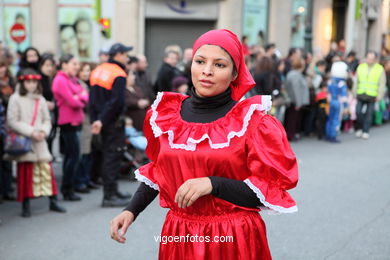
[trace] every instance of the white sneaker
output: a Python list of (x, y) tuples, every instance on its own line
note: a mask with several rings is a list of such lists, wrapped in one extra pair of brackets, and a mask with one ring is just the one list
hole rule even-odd
[(370, 137), (368, 133), (363, 133), (362, 136), (362, 138), (367, 140), (368, 138), (369, 140), (369, 136)]
[(355, 134), (355, 136), (359, 138), (362, 137), (363, 132), (361, 131), (363, 130), (357, 130)]

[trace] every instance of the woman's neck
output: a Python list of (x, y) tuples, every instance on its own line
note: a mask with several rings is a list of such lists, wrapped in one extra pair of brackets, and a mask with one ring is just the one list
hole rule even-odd
[(182, 104), (181, 115), (183, 119), (188, 122), (207, 123), (214, 121), (226, 115), (236, 103), (231, 97), (231, 88), (229, 88), (224, 92), (218, 95), (211, 97), (206, 97), (206, 98), (198, 96), (193, 87), (190, 92), (190, 97), (184, 100)]

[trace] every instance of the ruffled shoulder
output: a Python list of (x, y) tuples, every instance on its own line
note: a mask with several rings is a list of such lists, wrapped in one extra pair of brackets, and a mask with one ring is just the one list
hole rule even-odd
[(249, 122), (256, 111), (264, 113), (270, 110), (272, 105), (271, 96), (254, 96), (238, 103), (223, 117), (215, 121), (208, 123), (196, 123), (184, 121), (180, 114), (181, 104), (188, 96), (176, 93), (164, 92), (159, 92), (151, 108), (152, 115), (149, 120), (153, 133), (156, 138), (164, 134), (167, 134), (170, 147), (174, 149), (183, 149), (189, 151), (194, 151), (199, 143), (207, 139), (209, 144), (212, 149), (218, 149), (228, 147), (232, 138), (243, 136), (247, 130)]

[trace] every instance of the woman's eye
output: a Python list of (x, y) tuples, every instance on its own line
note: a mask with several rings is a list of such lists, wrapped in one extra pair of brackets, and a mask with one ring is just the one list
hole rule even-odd
[(202, 60), (196, 60), (195, 62), (198, 64), (204, 64), (204, 61)]
[(216, 66), (220, 68), (224, 68), (227, 66), (225, 64), (217, 63), (216, 62)]

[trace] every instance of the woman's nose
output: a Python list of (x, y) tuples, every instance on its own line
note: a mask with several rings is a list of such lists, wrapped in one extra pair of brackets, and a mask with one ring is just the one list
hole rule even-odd
[(209, 76), (213, 74), (212, 65), (210, 64), (206, 64), (203, 69), (203, 74)]

